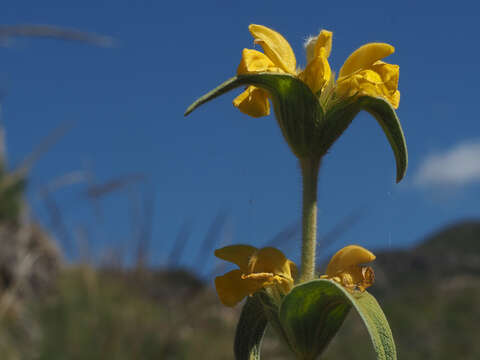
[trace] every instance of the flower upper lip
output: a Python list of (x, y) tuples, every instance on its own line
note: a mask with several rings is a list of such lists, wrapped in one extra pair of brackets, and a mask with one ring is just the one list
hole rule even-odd
[(332, 276), (341, 271), (350, 267), (371, 262), (375, 260), (375, 255), (368, 250), (360, 246), (356, 245), (350, 245), (343, 248), (336, 253), (331, 259), (327, 267), (326, 274)]
[(339, 74), (339, 78), (350, 75), (355, 72), (360, 70), (367, 69), (373, 64), (377, 61), (382, 59), (394, 53), (395, 50), (393, 46), (385, 43), (369, 43), (362, 46), (353, 52), (347, 59), (344, 63), (340, 70)]
[(363, 264), (371, 262), (376, 259), (375, 255), (368, 250), (358, 245), (350, 245), (343, 248), (333, 255), (326, 269), (326, 275), (320, 276), (323, 278), (332, 279), (340, 283), (348, 289), (357, 289), (364, 290), (373, 284), (374, 278), (374, 271), (369, 267), (361, 265)]
[(276, 65), (280, 67), (286, 72), (294, 75), (296, 71), (296, 60), (295, 55), (288, 41), (279, 33), (262, 25), (251, 24), (249, 27), (249, 31), (254, 38), (254, 42), (262, 47), (266, 56), (272, 60)]

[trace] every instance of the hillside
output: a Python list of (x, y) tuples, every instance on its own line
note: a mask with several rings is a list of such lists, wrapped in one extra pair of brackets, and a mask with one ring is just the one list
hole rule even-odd
[[(399, 359), (480, 359), (480, 344), (477, 340), (480, 320), (480, 240), (480, 221), (466, 221), (445, 228), (427, 237), (417, 247), (404, 251), (391, 251), (379, 252), (375, 261), (376, 283), (370, 291), (377, 297), (389, 319), (397, 344)], [(329, 350), (329, 359), (365, 359), (370, 351), (367, 344), (359, 344), (354, 340), (367, 335), (356, 317), (351, 315), (347, 325), (341, 332)]]
[[(29, 303), (23, 312), (14, 311), (4, 312), (0, 334), (0, 351), (7, 359), (232, 359), (232, 343), (239, 308), (229, 309), (220, 305), (213, 290), (190, 273), (174, 270), (136, 270), (104, 269), (95, 271), (91, 267), (81, 266), (63, 270), (57, 285), (57, 292), (46, 300)], [(399, 359), (480, 359), (480, 344), (477, 340), (480, 318), (480, 221), (470, 221), (447, 227), (428, 237), (414, 249), (378, 252), (375, 267), (377, 280), (371, 291), (376, 295), (390, 321), (397, 344)], [(326, 353), (323, 359), (373, 359), (368, 334), (353, 311)], [(264, 342), (264, 359), (291, 359), (290, 353), (278, 345), (271, 333)]]

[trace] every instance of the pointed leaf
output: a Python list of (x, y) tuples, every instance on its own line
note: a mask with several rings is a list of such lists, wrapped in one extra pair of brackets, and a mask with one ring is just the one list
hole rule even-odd
[(193, 102), (187, 109), (184, 114), (184, 116), (187, 116), (197, 108), (202, 105), (209, 101), (226, 93), (240, 86), (244, 85), (244, 83), (241, 83), (238, 76), (229, 79), (212, 90), (202, 96)]
[(401, 124), (397, 116), (395, 111), (387, 101), (381, 98), (366, 96), (362, 96), (356, 99), (350, 99), (339, 102), (330, 108), (326, 114), (322, 129), (322, 135), (318, 144), (323, 148), (319, 151), (323, 154), (326, 153), (333, 144), (338, 138), (348, 127), (360, 111), (364, 110), (373, 115), (382, 128), (393, 150), (396, 161), (396, 183), (400, 182), (405, 175), (408, 163), (408, 155), (406, 143)]
[(297, 286), (284, 298), (280, 308), (280, 320), (285, 333), (294, 352), (300, 357), (306, 359), (314, 359), (323, 352), (342, 324), (352, 306), (358, 311), (368, 330), (376, 353), (379, 360), (396, 360), (395, 346), (390, 328), (383, 312), (373, 296), (366, 292), (350, 292), (334, 281), (322, 279), (317, 279)]
[(259, 360), (261, 344), (267, 324), (267, 318), (265, 315), (263, 305), (260, 299), (257, 295), (247, 297), (247, 300), (243, 308), (236, 330), (234, 345), (235, 360)]
[[(316, 107), (318, 103), (314, 95), (310, 90), (307, 85), (297, 78), (293, 76), (286, 74), (264, 72), (255, 74), (241, 75), (236, 76), (229, 79), (204, 95), (199, 98), (188, 107), (184, 115), (187, 116), (194, 110), (205, 103), (234, 89), (241, 86), (252, 85), (262, 88), (270, 93), (274, 97), (285, 97), (285, 95), (296, 97), (305, 97), (311, 102), (310, 106)], [(293, 94), (293, 90), (296, 90), (296, 94)]]
[(313, 145), (316, 144), (319, 134), (320, 124), (323, 119), (323, 111), (315, 95), (305, 83), (297, 78), (288, 74), (270, 73), (264, 73), (241, 75), (232, 78), (198, 99), (186, 109), (185, 116), (189, 114), (198, 107), (207, 102), (237, 87), (244, 85), (254, 85), (267, 91), (272, 102), (277, 120), (283, 134), (287, 142), (295, 154), (300, 157), (308, 156), (312, 154)]
[(408, 164), (408, 153), (405, 139), (401, 124), (397, 116), (395, 111), (388, 101), (381, 98), (366, 96), (362, 96), (358, 100), (362, 109), (367, 111), (375, 118), (382, 128), (390, 144), (396, 158), (397, 174), (397, 183), (400, 182), (405, 175)]

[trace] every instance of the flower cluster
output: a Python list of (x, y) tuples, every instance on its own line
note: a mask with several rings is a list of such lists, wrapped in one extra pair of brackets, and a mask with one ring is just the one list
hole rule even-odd
[(317, 177), (321, 161), (335, 142), (340, 137), (360, 111), (367, 111), (377, 120), (391, 145), (397, 165), (397, 183), (405, 174), (408, 163), (407, 147), (400, 122), (395, 112), (401, 96), (398, 90), (399, 66), (381, 61), (395, 51), (391, 45), (383, 43), (369, 43), (360, 47), (347, 58), (336, 77), (328, 61), (332, 48), (332, 33), (324, 29), (318, 35), (309, 39), (305, 43), (307, 64), (304, 69), (297, 68), (296, 57), (286, 39), (274, 30), (260, 25), (250, 25), (249, 29), (255, 41), (263, 50), (244, 49), (236, 76), (226, 81), (198, 99), (187, 108), (185, 116), (201, 105), (238, 87), (246, 87), (244, 91), (234, 99), (233, 104), (242, 112), (253, 117), (268, 116), (272, 104), (276, 119), (283, 136), (293, 153), (298, 158), (302, 175), (302, 237), (300, 273), (297, 277), (297, 266), (278, 249), (271, 247), (258, 248), (248, 245), (232, 245), (215, 250), (216, 257), (232, 263), (239, 267), (215, 278), (215, 286), (220, 300), (225, 306), (233, 307), (247, 297), (237, 327), (234, 345), (235, 358), (242, 360), (259, 358), (261, 343), (267, 324), (278, 330), (280, 336), (300, 360), (318, 358), (343, 323), (351, 308), (356, 308), (367, 327), (376, 352), (390, 359), (396, 359), (395, 347), (388, 323), (380, 307), (372, 295), (364, 291), (374, 283), (374, 273), (371, 267), (364, 265), (375, 260), (375, 255), (361, 246), (349, 245), (340, 250), (331, 258), (324, 275), (316, 275), (317, 219)]
[(222, 259), (236, 264), (239, 268), (216, 278), (215, 281), (217, 292), (222, 303), (227, 306), (234, 306), (245, 297), (254, 293), (264, 288), (274, 288), (282, 294), (288, 293), (293, 286), (295, 277), (297, 272), (295, 263), (287, 259), (281, 251), (272, 247), (267, 247), (260, 249), (247, 245), (233, 245), (216, 250), (214, 255)]
[[(263, 72), (283, 73), (292, 75), (303, 81), (311, 90), (315, 94), (319, 94), (330, 84), (334, 84), (333, 90), (329, 95), (342, 98), (365, 95), (381, 97), (388, 101), (395, 109), (399, 106), (400, 94), (398, 90), (399, 66), (380, 61), (394, 52), (394, 47), (384, 43), (369, 43), (360, 47), (349, 56), (339, 71), (336, 83), (328, 61), (332, 46), (332, 32), (323, 29), (317, 37), (310, 38), (306, 44), (307, 64), (304, 70), (298, 70), (295, 56), (290, 45), (282, 35), (268, 27), (253, 24), (248, 27), (255, 43), (261, 46), (264, 52), (245, 48), (242, 53), (242, 58), (237, 70), (237, 75), (251, 74)], [(253, 117), (258, 117), (270, 115), (269, 94), (263, 89), (251, 85), (232, 102), (239, 110)]]
[[(231, 271), (221, 276), (216, 277), (215, 282), (217, 292), (220, 300), (226, 306), (233, 307), (245, 297), (265, 289), (272, 289), (282, 296), (288, 294), (293, 287), (297, 271), (295, 263), (285, 257), (281, 251), (272, 247), (267, 247), (259, 249), (248, 245), (232, 245), (215, 250), (215, 255), (219, 258), (236, 264), (239, 268)], [(361, 246), (355, 245), (349, 245), (338, 251), (332, 258), (327, 267), (325, 275), (320, 276), (320, 278), (334, 280), (350, 291), (363, 291), (374, 283), (374, 274), (372, 268), (361, 265), (375, 260), (375, 255)]]

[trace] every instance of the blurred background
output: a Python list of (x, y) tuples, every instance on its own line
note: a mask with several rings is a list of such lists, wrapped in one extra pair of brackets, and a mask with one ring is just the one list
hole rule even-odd
[[(398, 114), (403, 125), (409, 151), (409, 168), (405, 180), (395, 185), (395, 160), (381, 128), (369, 114), (360, 114), (322, 162), (319, 187), (319, 264), (344, 245), (355, 243), (367, 247), (377, 254), (375, 293), (392, 325), (400, 358), (478, 359), (480, 347), (474, 336), (478, 333), (480, 289), (480, 126), (475, 112), (479, 86), (477, 27), (480, 5), (462, 0), (450, 5), (429, 1), (419, 3), (353, 2), (312, 2), (292, 3), (267, 0), (255, 3), (215, 1), (194, 2), (116, 1), (4, 1), (0, 9), (0, 101), (1, 105), (0, 238), (0, 351), (6, 359), (194, 359), (230, 359), (234, 331), (239, 309), (222, 308), (213, 290), (213, 278), (228, 269), (213, 258), (213, 249), (233, 243), (280, 247), (293, 261), (300, 261), (300, 171), (272, 116), (255, 120), (234, 109), (231, 102), (239, 91), (222, 96), (184, 118), (183, 114), (189, 103), (235, 74), (243, 48), (255, 47), (247, 26), (256, 22), (281, 32), (293, 47), (299, 68), (305, 66), (303, 42), (323, 29), (333, 31), (332, 68), (338, 71), (350, 53), (366, 42), (389, 42), (397, 51), (385, 61), (400, 65), (401, 100)], [(366, 331), (353, 313), (324, 358), (373, 358)], [(265, 340), (265, 358), (290, 358), (272, 334)]]

